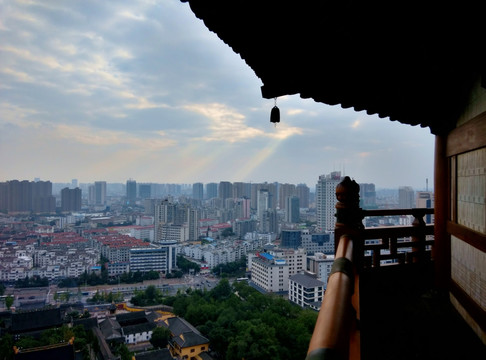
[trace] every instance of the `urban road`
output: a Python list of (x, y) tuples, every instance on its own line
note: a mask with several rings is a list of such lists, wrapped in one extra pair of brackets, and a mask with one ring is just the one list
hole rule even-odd
[[(135, 293), (135, 291), (145, 290), (148, 286), (153, 285), (167, 295), (175, 295), (179, 290), (184, 291), (188, 289), (205, 289), (209, 290), (215, 286), (220, 280), (210, 275), (197, 275), (186, 275), (182, 278), (174, 279), (162, 279), (143, 281), (142, 283), (128, 284), (121, 283), (114, 285), (83, 286), (72, 288), (61, 288), (53, 284), (48, 287), (26, 288), (16, 288), (12, 286), (7, 286), (3, 299), (9, 295), (14, 297), (14, 302), (12, 306), (16, 309), (24, 309), (26, 310), (49, 304), (54, 305), (67, 302), (71, 303), (80, 302), (87, 305), (87, 299), (92, 297), (97, 292), (118, 294), (119, 293), (123, 295), (123, 302), (129, 303), (131, 298)], [(0, 304), (0, 308), (5, 308), (5, 303), (3, 300)], [(62, 295), (69, 291), (69, 297)]]

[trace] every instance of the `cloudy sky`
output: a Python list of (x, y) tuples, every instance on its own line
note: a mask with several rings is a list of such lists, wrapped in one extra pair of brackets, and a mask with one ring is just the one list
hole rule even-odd
[(340, 170), (359, 182), (373, 182), (378, 188), (409, 185), (417, 189), (425, 188), (426, 178), (432, 185), (434, 138), (428, 129), (406, 125), (351, 110), (301, 99), (298, 95), (278, 98), (277, 104), (281, 112), (281, 123), (275, 126), (268, 121), (275, 101), (261, 98), (261, 82), (245, 62), (193, 15), (188, 4), (175, 0), (84, 1), (41, 0), (0, 0), (0, 181), (41, 179), (56, 182), (70, 182), (74, 177), (80, 182), (124, 182), (131, 177), (138, 182), (181, 183), (230, 181), (304, 183), (313, 189), (320, 175)]

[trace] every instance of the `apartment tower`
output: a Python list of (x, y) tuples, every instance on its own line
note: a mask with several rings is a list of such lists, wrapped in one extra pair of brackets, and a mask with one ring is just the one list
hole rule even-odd
[(341, 172), (337, 171), (338, 172), (333, 172), (327, 175), (320, 175), (316, 187), (316, 205), (317, 225), (320, 231), (333, 231), (336, 223), (335, 212), (335, 206), (337, 201), (335, 191), (338, 184), (342, 181)]

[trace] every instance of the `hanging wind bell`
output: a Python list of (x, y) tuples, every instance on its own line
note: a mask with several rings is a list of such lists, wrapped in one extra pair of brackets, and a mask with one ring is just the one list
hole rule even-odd
[(276, 127), (276, 125), (279, 121), (280, 123), (280, 112), (278, 107), (276, 105), (277, 99), (275, 96), (275, 104), (271, 111), (270, 120), (270, 122), (274, 123)]

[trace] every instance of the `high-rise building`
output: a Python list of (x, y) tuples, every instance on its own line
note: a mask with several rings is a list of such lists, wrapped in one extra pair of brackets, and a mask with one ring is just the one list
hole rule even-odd
[(49, 181), (44, 181), (30, 182), (26, 180), (21, 181), (17, 180), (11, 180), (1, 184), (0, 189), (0, 210), (11, 212), (23, 212), (50, 213), (55, 211), (55, 199), (52, 195), (52, 183)]
[(286, 200), (288, 197), (293, 196), (296, 194), (296, 188), (294, 184), (290, 184), (286, 183), (287, 184), (279, 184), (278, 193), (279, 194), (278, 199), (278, 205), (280, 209), (286, 210), (287, 203)]
[(198, 240), (199, 236), (199, 218), (200, 218), (198, 210), (193, 208), (188, 208), (187, 211), (187, 221), (189, 237), (188, 241), (193, 241)]
[(266, 189), (262, 189), (258, 191), (257, 196), (257, 217), (261, 224), (263, 221), (263, 217), (265, 213), (269, 208), (270, 202), (270, 194), (268, 190)]
[(97, 205), (106, 205), (106, 181), (96, 181), (94, 184), (94, 204)]
[(71, 184), (71, 188), (74, 189), (78, 187), (78, 180), (76, 179), (72, 179)]
[(181, 214), (184, 210), (187, 211), (181, 207), (178, 208), (176, 204), (173, 203), (167, 199), (161, 201), (157, 201), (154, 208), (154, 234), (156, 242), (164, 240), (167, 240), (167, 226), (171, 225), (180, 226), (184, 223), (184, 218), (188, 217)]
[(289, 223), (298, 223), (300, 220), (300, 208), (299, 199), (298, 197), (294, 195), (295, 196), (289, 196), (286, 198), (285, 205), (286, 203), (285, 209), (286, 207), (285, 214), (285, 221)]
[(327, 175), (320, 175), (316, 187), (316, 209), (317, 225), (320, 231), (333, 231), (336, 223), (335, 213), (336, 211), (335, 206), (337, 201), (335, 191), (338, 184), (342, 181), (341, 172), (333, 172)]
[(95, 188), (94, 184), (90, 184), (89, 186), (88, 184), (88, 204), (91, 205), (95, 205), (96, 200), (95, 195)]
[(82, 193), (80, 188), (70, 189), (67, 187), (61, 190), (61, 211), (66, 212), (81, 211), (81, 197)]
[(151, 198), (151, 184), (139, 184), (138, 188), (139, 194), (139, 196), (142, 200)]
[(171, 203), (169, 200), (165, 199), (166, 200), (158, 201), (155, 205), (155, 215), (154, 213), (155, 219), (155, 223), (159, 222), (164, 224), (169, 223), (173, 223), (175, 218), (175, 204)]
[(236, 235), (238, 238), (243, 239), (246, 234), (248, 233), (255, 232), (257, 229), (257, 221), (252, 219), (238, 219), (234, 221), (233, 226), (233, 231)]
[(258, 208), (258, 192), (261, 190), (267, 190), (269, 194), (269, 208), (276, 209), (277, 205), (277, 183), (259, 183), (257, 184), (251, 184), (251, 206), (254, 210)]
[(250, 218), (251, 213), (250, 210), (250, 199), (245, 197), (241, 198), (239, 198), (235, 200), (235, 218), (240, 219)]
[(414, 208), (415, 206), (415, 193), (412, 187), (408, 186), (400, 186), (399, 189), (399, 203), (398, 205), (400, 209), (405, 209)]
[(225, 200), (229, 198), (233, 198), (233, 186), (231, 182), (226, 181), (222, 181), (219, 183), (218, 190), (218, 197), (222, 199), (223, 203), (223, 207), (225, 203)]
[(360, 188), (360, 207), (364, 209), (377, 209), (376, 198), (375, 184), (371, 183), (361, 183), (359, 184)]
[(251, 196), (251, 183), (239, 182), (234, 182), (233, 185), (233, 198), (237, 199), (245, 197), (249, 199)]
[(279, 229), (279, 225), (278, 216), (277, 210), (273, 209), (268, 209), (268, 210), (264, 212), (262, 220), (260, 224), (260, 231), (264, 233), (278, 233)]
[(7, 211), (8, 209), (8, 183), (6, 182), (0, 182), (0, 210), (3, 211)]
[[(419, 208), (434, 208), (434, 196), (433, 192), (425, 191), (417, 191), (416, 196), (416, 207)], [(429, 224), (433, 223), (434, 218), (433, 214), (427, 214), (425, 217), (425, 221), (428, 225)]]
[(55, 212), (55, 199), (52, 195), (52, 183), (49, 181), (39, 181), (31, 183), (32, 189), (32, 211), (37, 213), (48, 212)]
[(217, 198), (218, 196), (218, 184), (216, 183), (210, 183), (206, 184), (206, 198), (208, 199)]
[(135, 180), (127, 180), (126, 185), (126, 204), (129, 205), (133, 205), (136, 203), (137, 193), (137, 184)]
[(199, 183), (194, 183), (192, 186), (192, 198), (196, 200), (203, 200), (203, 183), (197, 182)]
[(309, 187), (305, 184), (298, 184), (296, 187), (296, 194), (299, 198), (300, 202), (300, 207), (303, 208), (309, 208), (310, 196), (310, 191)]

